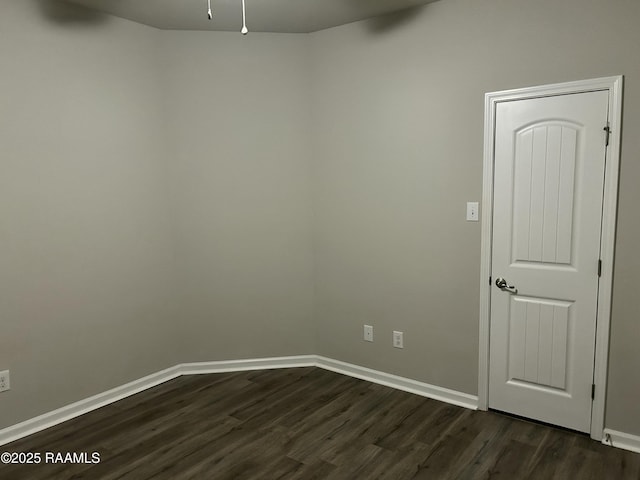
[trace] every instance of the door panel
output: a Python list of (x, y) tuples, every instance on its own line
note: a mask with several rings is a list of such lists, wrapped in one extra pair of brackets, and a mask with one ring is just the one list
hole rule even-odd
[(518, 382), (564, 390), (566, 386), (567, 376), (567, 341), (571, 303), (551, 300), (516, 297), (511, 297), (509, 348), (508, 382)]
[(545, 262), (557, 264), (570, 263), (571, 247), (571, 229), (573, 214), (573, 193), (577, 131), (575, 126), (551, 124), (547, 125), (542, 124), (524, 129), (516, 134), (516, 154), (514, 192), (514, 261)]
[(501, 289), (493, 284), (491, 298), (489, 407), (582, 431), (589, 431), (590, 425), (598, 282), (597, 269), (599, 254), (605, 155), (604, 132), (608, 114), (608, 91), (585, 93), (500, 102), (496, 107), (492, 265), (492, 278), (504, 277), (514, 289)]

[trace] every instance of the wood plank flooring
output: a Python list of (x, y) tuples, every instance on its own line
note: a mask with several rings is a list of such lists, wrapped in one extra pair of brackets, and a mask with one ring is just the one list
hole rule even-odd
[[(0, 465), (0, 480), (76, 479), (172, 479), (258, 479), (265, 480), (288, 479), (391, 479), (640, 479), (640, 455), (605, 446), (576, 433), (524, 421), (492, 412), (476, 412), (316, 368), (289, 369), (188, 376), (179, 378), (1, 448), (0, 452), (40, 452), (44, 462), (38, 465)], [(100, 463), (44, 464), (45, 452), (83, 452), (100, 454)]]

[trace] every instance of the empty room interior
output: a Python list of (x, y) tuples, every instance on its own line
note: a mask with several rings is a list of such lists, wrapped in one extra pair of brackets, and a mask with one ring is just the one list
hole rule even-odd
[(640, 3), (635, 0), (324, 0), (0, 0), (0, 429), (0, 478), (348, 478), (640, 478), (640, 255), (640, 221), (634, 201), (640, 202), (640, 61)]

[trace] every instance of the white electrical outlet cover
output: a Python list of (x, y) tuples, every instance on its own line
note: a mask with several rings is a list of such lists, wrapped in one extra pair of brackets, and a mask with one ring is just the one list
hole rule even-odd
[(0, 372), (0, 392), (2, 392), (10, 390), (10, 379), (9, 370), (5, 370)]
[(403, 332), (397, 331), (393, 331), (393, 346), (396, 348), (404, 348), (403, 343)]
[(369, 342), (373, 342), (373, 327), (369, 325), (364, 325), (364, 340)]

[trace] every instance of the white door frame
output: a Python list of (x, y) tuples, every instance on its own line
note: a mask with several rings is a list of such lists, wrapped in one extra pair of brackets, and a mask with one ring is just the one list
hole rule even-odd
[(485, 95), (483, 182), (481, 250), (479, 361), (478, 409), (487, 410), (489, 401), (489, 378), (490, 300), (491, 286), (489, 282), (491, 267), (493, 200), (495, 114), (497, 105), (501, 102), (566, 94), (607, 90), (609, 94), (610, 139), (606, 157), (601, 240), (601, 251), (602, 269), (599, 281), (594, 373), (595, 395), (593, 402), (590, 434), (593, 439), (602, 440), (603, 435), (606, 393), (612, 289), (616, 222), (622, 114), (622, 98), (623, 76), (615, 76), (602, 78), (489, 93)]

